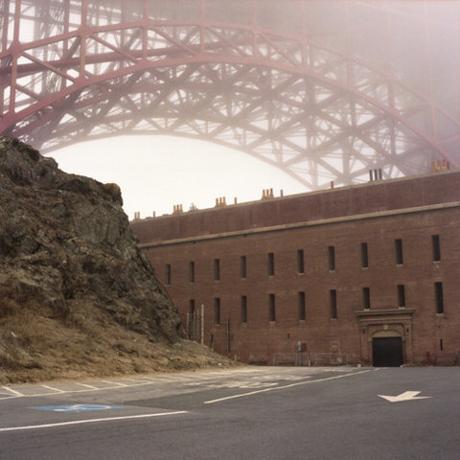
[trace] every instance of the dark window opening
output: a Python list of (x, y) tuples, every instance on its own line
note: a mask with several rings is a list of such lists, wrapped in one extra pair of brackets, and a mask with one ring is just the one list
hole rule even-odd
[(401, 239), (396, 239), (395, 242), (395, 256), (396, 264), (398, 265), (402, 265), (404, 261), (403, 254), (403, 244)]
[(243, 278), (247, 278), (247, 257), (245, 256), (241, 256), (240, 259), (240, 277)]
[(167, 264), (165, 270), (165, 277), (166, 285), (170, 285), (172, 280), (172, 268), (170, 264)]
[(267, 260), (268, 265), (267, 268), (269, 277), (270, 276), (274, 276), (275, 272), (275, 264), (274, 253), (269, 253), (268, 256), (268, 262)]
[(443, 288), (443, 283), (441, 282), (436, 282), (435, 284), (435, 288), (436, 308), (436, 312), (440, 314), (444, 312)]
[(247, 296), (241, 296), (241, 323), (247, 323)]
[(194, 281), (195, 283), (195, 264), (192, 260), (189, 264), (189, 281), (193, 283)]
[(368, 244), (366, 243), (361, 243), (361, 264), (362, 268), (368, 268), (368, 262), (369, 264), (368, 257)]
[(220, 298), (214, 298), (214, 323), (216, 324), (220, 324), (221, 322), (221, 303)]
[(366, 309), (370, 309), (371, 304), (370, 299), (370, 288), (368, 287), (364, 287), (362, 291), (363, 299), (363, 308)]
[(302, 321), (306, 320), (306, 303), (305, 292), (299, 292), (298, 295), (298, 319)]
[(338, 315), (337, 314), (337, 293), (335, 289), (331, 290), (330, 291), (330, 307), (331, 319), (337, 319)]
[(195, 301), (194, 299), (190, 299), (189, 304), (189, 312), (192, 317), (195, 313)]
[(214, 259), (214, 280), (219, 282), (221, 274), (220, 273), (220, 259)]
[(440, 235), (432, 235), (432, 243), (433, 257), (433, 261), (437, 262), (441, 260)]
[(405, 291), (405, 286), (403, 285), (397, 285), (398, 306), (399, 307), (404, 307), (406, 306)]
[(440, 339), (439, 345), (440, 343), (440, 351), (443, 351), (444, 347), (443, 346), (443, 339)]
[(328, 263), (329, 269), (330, 271), (334, 271), (336, 268), (336, 267), (335, 246), (329, 246), (328, 249)]
[(273, 322), (276, 321), (276, 309), (275, 294), (269, 294), (269, 321)]
[(298, 273), (304, 273), (304, 251), (300, 249), (300, 250), (297, 251), (297, 269)]

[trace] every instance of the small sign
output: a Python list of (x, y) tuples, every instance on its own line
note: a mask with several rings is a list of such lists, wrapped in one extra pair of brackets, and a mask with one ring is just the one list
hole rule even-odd
[(75, 404), (71, 405), (48, 405), (35, 407), (33, 408), (42, 411), (50, 412), (67, 413), (72, 413), (89, 412), (119, 409), (122, 407), (120, 406), (111, 405), (93, 404)]

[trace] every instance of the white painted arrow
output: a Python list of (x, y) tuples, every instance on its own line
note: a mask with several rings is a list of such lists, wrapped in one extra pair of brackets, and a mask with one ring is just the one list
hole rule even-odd
[(428, 399), (432, 397), (430, 396), (417, 396), (422, 392), (418, 391), (406, 391), (397, 396), (377, 395), (380, 397), (392, 403), (397, 402), (409, 401), (423, 399)]

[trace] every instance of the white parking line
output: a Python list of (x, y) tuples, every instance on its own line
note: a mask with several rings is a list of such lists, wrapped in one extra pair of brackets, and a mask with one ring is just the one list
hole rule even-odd
[(175, 411), (171, 412), (158, 413), (124, 416), (105, 418), (91, 419), (79, 420), (47, 424), (37, 425), (10, 427), (0, 428), (0, 432), (22, 431), (27, 430), (61, 427), (64, 426), (76, 425), (94, 423), (101, 423), (113, 421), (119, 421), (137, 419), (158, 417), (171, 415), (184, 414), (188, 411)]
[(130, 385), (128, 385), (123, 383), (117, 382), (106, 380), (100, 380), (101, 382), (106, 383), (112, 385), (116, 385), (122, 387), (126, 387)]
[(2, 386), (2, 388), (10, 392), (16, 396), (19, 397), (21, 397), (25, 395), (13, 389), (6, 386)]
[(75, 382), (75, 384), (89, 389), (96, 390), (100, 388), (94, 386), (82, 383)]
[[(0, 397), (0, 400), (4, 400), (23, 397), (28, 398), (40, 397), (45, 396), (49, 396), (55, 394), (70, 394), (92, 392), (98, 391), (113, 390), (144, 386), (152, 385), (155, 383), (164, 383), (167, 381), (158, 381), (150, 380), (145, 382), (126, 384), (119, 382), (110, 381), (106, 380), (98, 380), (98, 382), (102, 382), (107, 384), (110, 386), (103, 386), (97, 387), (90, 385), (79, 383), (76, 384), (86, 387), (80, 390), (61, 390), (55, 389), (53, 394), (49, 392), (43, 393), (24, 394), (12, 389), (6, 388), (13, 393), (8, 393), (8, 396), (4, 397)], [(168, 382), (173, 382), (173, 380), (168, 380)], [(43, 387), (46, 385), (37, 385)]]
[(229, 396), (212, 400), (206, 401), (205, 400), (204, 404), (212, 404), (228, 400), (236, 399), (254, 395), (256, 394), (268, 392), (278, 390), (286, 389), (298, 386), (333, 380), (344, 378), (365, 373), (371, 372), (371, 370), (362, 371), (330, 377), (325, 378), (294, 383), (282, 386), (261, 389), (250, 392)]
[(57, 388), (46, 385), (39, 385), (42, 387), (48, 389), (57, 393), (65, 393), (65, 391)]

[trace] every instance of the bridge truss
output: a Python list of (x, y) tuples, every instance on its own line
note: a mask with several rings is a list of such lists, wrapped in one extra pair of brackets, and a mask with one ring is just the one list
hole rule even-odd
[(47, 152), (81, 141), (127, 134), (163, 134), (203, 139), (238, 149), (284, 171), (312, 190), (332, 181), (339, 185), (367, 180), (369, 169), (381, 168), (385, 178), (429, 172), (434, 161), (444, 159), (456, 163), (450, 152), (449, 139), (440, 137), (440, 124), (450, 127), (446, 132), (460, 132), (458, 123), (394, 77), (374, 69), (357, 59), (316, 45), (307, 36), (282, 34), (249, 22), (245, 24), (211, 20), (206, 16), (206, 1), (198, 1), (199, 14), (190, 21), (159, 17), (153, 13), (156, 0), (119, 1), (87, 0), (0, 0), (1, 27), (0, 82), (0, 133), (17, 137)]

